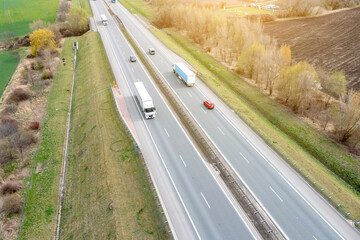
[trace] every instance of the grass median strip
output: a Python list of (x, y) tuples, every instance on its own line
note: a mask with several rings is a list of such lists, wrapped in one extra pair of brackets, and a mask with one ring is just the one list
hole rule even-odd
[(88, 33), (79, 38), (79, 47), (74, 94), (69, 147), (69, 155), (66, 182), (63, 218), (61, 229), (61, 238), (67, 239), (165, 239), (167, 235), (150, 188), (145, 176), (143, 167), (123, 124), (118, 118), (109, 86), (113, 79), (110, 67), (100, 39), (96, 33)]
[[(259, 130), (275, 146), (299, 168), (322, 188), (329, 195), (346, 211), (351, 213), (351, 216), (358, 219), (360, 218), (360, 200), (359, 195), (319, 162), (315, 160), (298, 145), (263, 116), (259, 114), (250, 106), (237, 94), (233, 91), (240, 91), (246, 94), (245, 99), (261, 109), (259, 110), (273, 121), (285, 124), (298, 121), (282, 107), (266, 99), (266, 97), (250, 86), (238, 77), (234, 78), (234, 74), (201, 50), (188, 40), (176, 33), (170, 29), (163, 31), (153, 28), (155, 35), (165, 43), (168, 47), (182, 56), (200, 71), (204, 80), (217, 92), (236, 110), (249, 122)], [(313, 132), (304, 124), (298, 122), (291, 130), (297, 133), (301, 132), (304, 138), (309, 140), (308, 142), (314, 145), (317, 151), (323, 151), (326, 156), (332, 153), (340, 158), (349, 160), (349, 164), (354, 164), (352, 159), (346, 153), (341, 151), (323, 137)], [(269, 110), (278, 115), (269, 113)]]

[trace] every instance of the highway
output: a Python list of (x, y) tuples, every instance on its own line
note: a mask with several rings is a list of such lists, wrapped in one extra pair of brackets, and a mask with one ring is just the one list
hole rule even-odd
[[(170, 109), (162, 96), (139, 61), (133, 63), (129, 62), (129, 56), (134, 53), (108, 12), (103, 1), (90, 1), (95, 20), (118, 85), (125, 101), (140, 141), (140, 148), (143, 153), (167, 217), (175, 239), (262, 239), (258, 233), (221, 181), (212, 167), (207, 163), (196, 149)], [(135, 90), (134, 82), (142, 81), (153, 99), (158, 114), (155, 119), (145, 120), (137, 105), (133, 94)], [(100, 20), (100, 14), (105, 14), (110, 23), (105, 27)]]
[[(151, 34), (146, 25), (117, 2), (109, 6), (118, 15), (128, 30), (137, 41), (138, 45), (146, 52), (148, 48), (155, 48), (156, 52), (154, 56), (148, 56), (205, 132), (226, 159), (238, 176), (249, 189), (260, 204), (287, 238), (292, 239), (360, 239), (359, 233), (330, 205), (276, 153), (244, 123), (202, 83), (198, 79), (195, 87), (187, 87), (172, 73), (172, 63), (177, 62), (185, 62), (169, 50), (156, 38)], [(203, 100), (211, 98), (216, 103), (216, 108), (210, 112), (202, 104)]]

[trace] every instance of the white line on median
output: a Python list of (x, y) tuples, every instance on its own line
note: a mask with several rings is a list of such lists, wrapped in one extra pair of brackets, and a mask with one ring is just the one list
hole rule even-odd
[(202, 192), (200, 192), (202, 196), (208, 207), (209, 208), (211, 208), (205, 197)]
[(271, 186), (270, 187), (270, 188), (275, 195), (279, 198), (281, 202), (283, 202), (282, 198), (275, 192)]
[(169, 133), (167, 131), (165, 127), (164, 129), (168, 137), (170, 137)]
[(250, 163), (248, 159), (240, 152), (238, 153), (244, 158), (247, 163)]
[(312, 237), (316, 240), (318, 239), (314, 236)]
[(181, 155), (179, 155), (179, 156), (183, 163), (185, 167), (187, 166)]

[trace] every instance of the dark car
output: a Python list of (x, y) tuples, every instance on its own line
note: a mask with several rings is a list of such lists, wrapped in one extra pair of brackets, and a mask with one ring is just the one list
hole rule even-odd
[(210, 101), (210, 100), (206, 100), (205, 99), (204, 104), (208, 109), (214, 109), (215, 105), (215, 104)]
[(130, 55), (130, 60), (129, 58), (130, 62), (136, 62), (136, 57), (134, 55)]

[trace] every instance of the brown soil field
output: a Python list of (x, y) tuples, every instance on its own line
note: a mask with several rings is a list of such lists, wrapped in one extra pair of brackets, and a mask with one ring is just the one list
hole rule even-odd
[(349, 83), (348, 87), (360, 90), (360, 7), (349, 9), (318, 17), (296, 19), (280, 21), (276, 21), (264, 24), (264, 32), (272, 37), (282, 44), (286, 44), (290, 45), (292, 52), (292, 57), (297, 61), (306, 60), (318, 69), (323, 69), (327, 71), (333, 71), (344, 70), (347, 79)]

